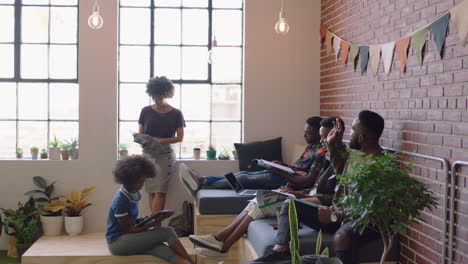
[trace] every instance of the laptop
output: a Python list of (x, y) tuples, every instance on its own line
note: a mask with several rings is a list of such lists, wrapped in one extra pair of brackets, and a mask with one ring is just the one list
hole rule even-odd
[(236, 193), (240, 196), (256, 196), (257, 190), (249, 189), (244, 189), (244, 188), (241, 184), (236, 178), (233, 173), (229, 173), (225, 175), (224, 175), (227, 180), (229, 184)]

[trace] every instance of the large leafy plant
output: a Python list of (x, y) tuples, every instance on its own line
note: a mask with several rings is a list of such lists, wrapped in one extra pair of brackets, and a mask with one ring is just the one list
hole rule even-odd
[(363, 157), (365, 153), (351, 153), (350, 164), (351, 168), (346, 174), (337, 176), (347, 190), (346, 195), (339, 200), (339, 204), (343, 207), (345, 216), (350, 218), (356, 231), (362, 233), (366, 227), (372, 228), (380, 233), (384, 246), (380, 263), (384, 263), (398, 233), (405, 233), (408, 225), (416, 224), (420, 221), (424, 221), (420, 216), (420, 212), (427, 208), (431, 210), (437, 205), (432, 193), (425, 184), (408, 177), (414, 165), (411, 163), (406, 166), (398, 162), (396, 154), (388, 153), (375, 157)]
[(28, 201), (23, 205), (20, 201), (18, 204), (18, 209), (14, 210), (10, 209), (6, 209), (0, 208), (4, 215), (5, 216), (2, 223), (6, 234), (13, 236), (17, 238), (19, 244), (26, 244), (30, 245), (40, 236), (41, 232), (41, 227), (39, 219), (40, 213), (40, 208), (37, 207), (34, 200), (31, 196)]
[(49, 185), (44, 178), (40, 176), (34, 176), (33, 181), (34, 185), (39, 188), (26, 192), (25, 195), (33, 197), (34, 201), (38, 203), (44, 203), (47, 205), (43, 208), (45, 215), (50, 216), (56, 216), (61, 215), (61, 210), (50, 210), (50, 207), (46, 206), (52, 203), (56, 203), (59, 197), (54, 197), (53, 194), (55, 189), (54, 182)]
[(92, 204), (86, 199), (89, 194), (95, 189), (95, 185), (94, 187), (85, 188), (80, 192), (76, 190), (72, 190), (70, 195), (63, 196), (65, 199), (65, 201), (60, 200), (56, 200), (56, 201), (43, 208), (49, 210), (59, 210), (64, 209), (65, 214), (70, 217), (80, 216), (83, 209), (84, 209)]

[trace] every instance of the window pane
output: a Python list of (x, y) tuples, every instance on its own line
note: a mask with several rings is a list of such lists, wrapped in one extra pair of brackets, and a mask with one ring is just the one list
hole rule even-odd
[(10, 78), (14, 77), (14, 45), (6, 44), (2, 44), (4, 45), (0, 45), (0, 78)]
[(120, 0), (121, 7), (122, 6), (137, 6), (146, 7), (150, 6), (150, 1), (152, 0)]
[(47, 98), (48, 97), (47, 84), (43, 83), (20, 83), (18, 86), (18, 99), (19, 119), (36, 119), (47, 120), (48, 115)]
[(173, 7), (181, 6), (181, 0), (154, 0), (156, 6)]
[[(167, 99), (167, 102), (172, 106), (178, 109), (180, 109), (180, 103), (181, 105), (180, 98), (180, 85), (176, 84), (174, 84), (175, 88), (174, 94), (173, 98)], [(184, 115), (184, 119), (186, 118)]]
[(49, 0), (23, 0), (22, 2), (23, 4), (34, 5), (47, 5), (49, 4)]
[(15, 0), (0, 0), (0, 4), (14, 4)]
[(208, 7), (208, 0), (183, 0), (183, 6), (186, 7)]
[(40, 149), (47, 147), (47, 122), (45, 121), (39, 122), (41, 121), (18, 121), (18, 147), (22, 148), (24, 152), (23, 156), (27, 158), (31, 157), (30, 153), (30, 149), (32, 146), (36, 146)]
[(212, 67), (212, 74), (213, 82), (241, 82), (241, 70), (242, 66), (241, 62), (242, 54), (242, 49), (234, 47), (226, 48), (228, 47), (218, 47), (215, 52), (216, 53)]
[(51, 8), (50, 43), (77, 43), (77, 8), (73, 7), (53, 7)]
[(154, 30), (155, 38), (155, 43), (160, 44), (181, 44), (181, 37), (180, 14), (180, 9), (155, 9), (154, 15), (155, 23)]
[(210, 128), (208, 122), (187, 122), (186, 127), (184, 133), (184, 140), (182, 145), (181, 154), (181, 158), (192, 158), (193, 154), (193, 148), (198, 147), (202, 148), (202, 154), (201, 152), (202, 157), (206, 157), (205, 150), (207, 150), (209, 143)]
[(78, 0), (50, 0), (50, 3), (53, 5), (76, 5), (78, 4)]
[(234, 148), (233, 143), (240, 143), (240, 135), (241, 133), (240, 122), (226, 123), (222, 122), (218, 123), (214, 122), (212, 125), (212, 144), (215, 145), (218, 151), (217, 155), (219, 155), (224, 149), (228, 150), (229, 154), (232, 159), (232, 154), (231, 152)]
[(149, 97), (146, 93), (146, 84), (120, 84), (120, 96), (119, 94), (120, 101), (120, 119), (127, 120), (138, 120), (140, 115), (141, 109), (146, 106), (150, 104)]
[(76, 78), (77, 72), (77, 59), (76, 57), (77, 53), (75, 45), (50, 45), (50, 78), (61, 79), (72, 79)]
[(204, 80), (208, 79), (208, 71), (207, 52), (208, 52), (207, 48), (199, 47), (182, 47), (182, 79)]
[(182, 85), (182, 91), (181, 95), (182, 99), (182, 111), (186, 120), (210, 120), (210, 86), (203, 84), (198, 84), (194, 85), (190, 84), (191, 85)]
[(232, 10), (214, 10), (213, 13), (213, 22), (214, 32), (218, 41), (218, 45), (242, 45), (242, 11)]
[[(16, 83), (0, 83), (0, 119), (16, 119)], [(1, 154), (0, 157), (2, 157)]]
[(213, 7), (216, 8), (242, 8), (242, 1), (244, 0), (228, 0), (230, 1), (224, 0), (213, 0)]
[(78, 120), (79, 112), (79, 108), (78, 104), (79, 98), (79, 90), (77, 84), (65, 83), (50, 83), (50, 119), (69, 120)]
[(183, 11), (183, 44), (191, 44), (208, 45), (208, 10), (192, 9), (187, 9)]
[(173, 80), (177, 80), (181, 78), (181, 47), (155, 46), (154, 64), (155, 74), (157, 76), (165, 76)]
[(150, 64), (149, 60), (150, 56), (149, 47), (131, 46), (121, 46), (120, 51), (120, 77), (121, 81), (125, 81), (144, 82), (148, 81), (150, 74), (149, 68)]
[(47, 73), (48, 65), (48, 50), (47, 45), (21, 45), (21, 77), (26, 78), (48, 78), (48, 71)]
[(22, 41), (30, 43), (46, 43), (48, 40), (48, 33), (49, 11), (49, 7), (23, 7), (22, 12)]
[(213, 120), (241, 120), (241, 87), (238, 85), (213, 85), (212, 94), (212, 116)]
[(13, 42), (14, 40), (14, 7), (12, 6), (0, 6), (0, 23), (2, 31), (1, 30), (0, 38), (0, 42)]
[(140, 154), (141, 152), (141, 148), (139, 144), (133, 142), (133, 137), (130, 132), (134, 132), (138, 131), (138, 123), (136, 122), (120, 122), (119, 131), (119, 140), (120, 144), (126, 144), (128, 147), (129, 154)]
[(16, 138), (16, 122), (14, 121), (0, 121), (0, 138), (3, 140), (0, 140), (0, 158), (14, 158), (15, 156)]
[(126, 44), (145, 44), (149, 45), (150, 41), (150, 9), (144, 8), (121, 8), (120, 17), (120, 39), (121, 43)]
[(78, 122), (50, 122), (50, 139), (53, 139), (55, 135), (58, 139), (58, 140), (62, 142), (66, 140), (70, 141), (71, 139), (78, 138), (79, 131)]

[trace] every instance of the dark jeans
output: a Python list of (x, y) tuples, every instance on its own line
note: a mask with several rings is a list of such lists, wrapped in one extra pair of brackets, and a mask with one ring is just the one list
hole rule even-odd
[(381, 239), (380, 233), (379, 233), (373, 229), (369, 228), (364, 229), (363, 233), (361, 234), (353, 229), (351, 222), (344, 223), (337, 231), (335, 235), (341, 235), (345, 234), (352, 241), (351, 248), (336, 250), (337, 256), (344, 264), (355, 264), (359, 263), (358, 256), (358, 249), (362, 243), (368, 241), (372, 241)]
[[(314, 207), (309, 206), (302, 203), (295, 202), (296, 211), (298, 219), (298, 222), (301, 222), (316, 231), (322, 230), (324, 232), (334, 232), (340, 227), (340, 223), (336, 222), (337, 223), (324, 224), (320, 223), (318, 217), (318, 209)], [(289, 244), (290, 238), (290, 234), (289, 209), (289, 199), (283, 205), (280, 212), (280, 217), (278, 226), (278, 230), (276, 238), (276, 244)]]
[[(278, 188), (287, 184), (287, 180), (283, 177), (275, 174), (271, 174), (269, 170), (265, 170), (261, 171), (253, 172), (242, 171), (235, 174), (236, 178), (245, 189), (274, 189)], [(231, 189), (230, 185), (224, 176), (209, 176), (205, 177), (205, 181), (201, 189)]]

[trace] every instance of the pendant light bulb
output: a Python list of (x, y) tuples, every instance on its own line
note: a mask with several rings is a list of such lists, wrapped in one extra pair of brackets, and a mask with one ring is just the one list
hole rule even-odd
[(282, 34), (284, 35), (288, 33), (289, 29), (289, 25), (286, 20), (285, 15), (285, 13), (283, 7), (283, 0), (281, 2), (281, 9), (279, 15), (279, 19), (275, 26), (275, 30), (278, 34)]
[(103, 18), (100, 16), (99, 11), (99, 7), (96, 1), (93, 7), (93, 11), (92, 15), (88, 18), (88, 24), (92, 29), (96, 30), (100, 29), (103, 25)]
[(216, 37), (215, 35), (212, 41), (212, 46), (210, 50), (208, 51), (208, 55), (207, 59), (209, 64), (214, 64), (212, 63), (216, 61), (217, 47), (217, 42)]

